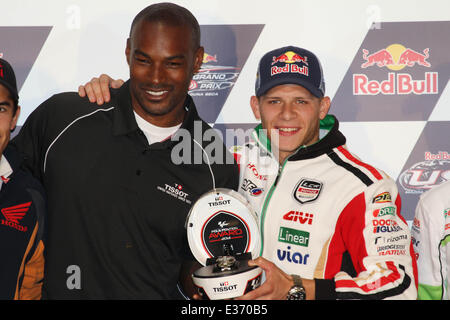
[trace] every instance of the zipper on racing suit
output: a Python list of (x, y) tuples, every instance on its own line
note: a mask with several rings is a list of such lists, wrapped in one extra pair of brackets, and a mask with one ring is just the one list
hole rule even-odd
[(264, 247), (264, 224), (267, 207), (270, 200), (278, 182), (280, 176), (285, 165), (286, 161), (285, 161), (282, 166), (279, 167), (277, 176), (276, 177), (274, 182), (269, 190), (268, 194), (265, 200), (262, 208), (260, 226), (261, 239), (261, 243), (260, 256), (262, 256)]
[(287, 162), (292, 155), (298, 152), (298, 150), (303, 149), (301, 148), (306, 148), (306, 146), (300, 146), (294, 153), (290, 155), (284, 160), (283, 165), (279, 167), (277, 176), (276, 177), (274, 182), (269, 190), (267, 197), (265, 198), (263, 206), (261, 212), (260, 229), (261, 237), (261, 244), (260, 255), (261, 257), (264, 249), (264, 225), (267, 208), (272, 196), (275, 189), (280, 178), (284, 168)]

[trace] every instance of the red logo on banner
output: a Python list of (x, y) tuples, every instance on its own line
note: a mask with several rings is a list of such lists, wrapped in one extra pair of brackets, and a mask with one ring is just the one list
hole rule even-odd
[[(418, 95), (427, 94), (438, 94), (438, 72), (426, 72), (423, 79), (414, 79), (412, 75), (408, 73), (398, 73), (390, 72), (386, 80), (372, 80), (365, 74), (353, 74), (353, 95), (376, 95), (380, 94), (387, 95), (392, 95), (396, 94), (401, 95), (414, 94)], [(392, 44), (387, 47), (372, 53), (365, 49), (362, 49), (364, 62), (360, 67), (364, 69), (375, 66), (381, 68), (385, 67), (390, 70), (395, 71), (399, 71), (406, 67), (413, 67), (417, 65), (429, 68), (431, 65), (428, 60), (430, 48), (423, 49), (423, 53), (405, 47), (400, 44)]]

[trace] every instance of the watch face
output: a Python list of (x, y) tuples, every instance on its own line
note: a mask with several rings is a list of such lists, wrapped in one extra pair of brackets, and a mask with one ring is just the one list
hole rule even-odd
[(295, 286), (293, 287), (292, 287), (288, 293), (287, 298), (287, 300), (305, 300), (306, 298), (306, 293), (304, 288), (303, 287)]

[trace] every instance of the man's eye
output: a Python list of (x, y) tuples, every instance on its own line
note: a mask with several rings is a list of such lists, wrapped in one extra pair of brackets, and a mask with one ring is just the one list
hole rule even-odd
[(278, 100), (269, 100), (268, 103), (271, 104), (277, 104), (281, 102)]
[(178, 67), (182, 65), (182, 64), (181, 62), (177, 62), (171, 61), (173, 62), (169, 62), (166, 64), (170, 67)]
[(147, 59), (138, 57), (134, 57), (136, 58), (134, 59), (140, 63), (149, 63), (149, 61)]

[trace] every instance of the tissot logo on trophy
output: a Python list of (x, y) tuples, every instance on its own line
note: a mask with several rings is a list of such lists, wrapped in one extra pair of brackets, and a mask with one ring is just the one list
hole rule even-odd
[(248, 267), (248, 261), (257, 257), (260, 249), (260, 236), (256, 216), (246, 199), (238, 193), (229, 189), (215, 189), (203, 195), (199, 199), (192, 207), (187, 219), (186, 225), (189, 245), (194, 256), (203, 267), (195, 271), (192, 276), (194, 283), (197, 287), (199, 292), (204, 298), (212, 300), (223, 299), (228, 299), (240, 296), (258, 287), (261, 281), (262, 269), (256, 266)]

